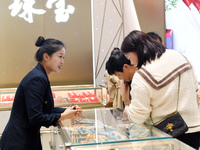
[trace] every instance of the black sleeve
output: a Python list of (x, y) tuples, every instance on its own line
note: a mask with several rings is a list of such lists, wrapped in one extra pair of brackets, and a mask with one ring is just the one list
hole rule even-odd
[[(31, 125), (36, 126), (43, 126), (48, 127), (52, 125), (55, 125), (58, 120), (61, 116), (61, 112), (64, 111), (64, 108), (60, 108), (60, 109), (55, 108), (55, 109), (52, 113), (48, 114), (44, 114), (43, 111), (43, 98), (45, 94), (45, 90), (46, 90), (48, 86), (46, 80), (40, 77), (36, 77), (38, 78), (31, 79), (25, 89), (24, 88), (25, 94), (25, 98), (28, 115), (29, 121)], [(50, 107), (49, 109), (51, 109)]]

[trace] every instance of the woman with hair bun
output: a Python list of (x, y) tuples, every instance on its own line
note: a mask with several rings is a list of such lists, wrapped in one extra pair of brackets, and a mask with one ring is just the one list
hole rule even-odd
[(38, 63), (35, 68), (30, 71), (23, 79), (19, 85), (16, 92), (11, 112), (10, 118), (5, 128), (0, 141), (0, 150), (12, 150), (16, 149), (21, 150), (42, 150), (41, 142), (40, 137), (40, 130), (41, 126), (49, 127), (49, 126), (53, 125), (55, 126), (57, 122), (66, 119), (70, 119), (75, 116), (75, 117), (81, 115), (81, 108), (77, 106), (77, 105), (67, 109), (63, 108), (54, 107), (54, 103), (52, 93), (48, 76), (51, 72), (59, 73), (61, 69), (64, 62), (65, 52), (64, 44), (60, 41), (55, 39), (45, 39), (41, 35), (37, 40), (35, 44), (39, 48), (35, 55), (35, 59), (39, 62)]

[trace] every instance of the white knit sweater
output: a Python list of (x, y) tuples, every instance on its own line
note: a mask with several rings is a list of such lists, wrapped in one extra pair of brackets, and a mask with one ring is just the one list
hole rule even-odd
[[(150, 63), (148, 63), (136, 72), (132, 80), (131, 89), (131, 95), (132, 99), (129, 108), (129, 119), (134, 122), (139, 124), (146, 123), (152, 124), (151, 117), (154, 123), (155, 123), (163, 119), (168, 115), (176, 111), (177, 105), (177, 99), (178, 101), (178, 110), (181, 115), (185, 121), (189, 128), (187, 133), (200, 131), (200, 112), (198, 108), (197, 102), (196, 95), (197, 86), (193, 70), (190, 64), (184, 56), (178, 52), (173, 50), (167, 50), (161, 57)], [(179, 76), (181, 74), (180, 80), (180, 84), (179, 101), (178, 98)]]

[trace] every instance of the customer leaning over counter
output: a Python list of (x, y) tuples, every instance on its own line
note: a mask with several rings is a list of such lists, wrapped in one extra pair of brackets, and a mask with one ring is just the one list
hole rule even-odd
[[(147, 123), (152, 125), (167, 118), (167, 116), (178, 110), (188, 127), (188, 131), (177, 137), (176, 138), (193, 147), (198, 150), (200, 143), (200, 114), (197, 97), (197, 91), (198, 91), (196, 78), (194, 74), (194, 71), (189, 61), (180, 53), (174, 50), (166, 50), (164, 46), (158, 42), (154, 40), (148, 35), (140, 31), (131, 31), (125, 38), (122, 44), (121, 49), (122, 52), (127, 59), (123, 58), (124, 62), (120, 59), (122, 54), (110, 56), (110, 57), (106, 64), (106, 68), (109, 74), (115, 74), (120, 79), (130, 82), (132, 79), (131, 88), (131, 104), (125, 107), (124, 114), (133, 122), (139, 124)], [(133, 73), (130, 68), (133, 70), (138, 69)]]

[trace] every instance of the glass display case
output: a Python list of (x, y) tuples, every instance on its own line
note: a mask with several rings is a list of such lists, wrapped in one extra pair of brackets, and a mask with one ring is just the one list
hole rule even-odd
[(0, 91), (0, 110), (10, 110), (12, 106), (16, 90), (16, 88), (1, 88)]
[(74, 105), (78, 105), (83, 108), (89, 108), (104, 107), (105, 101), (107, 100), (103, 99), (104, 92), (103, 87), (93, 87), (90, 85), (83, 85), (81, 86), (62, 86), (52, 87), (52, 92), (54, 100), (55, 105), (58, 106), (70, 106), (68, 105), (63, 105), (67, 103)]
[[(88, 108), (92, 108), (105, 107), (105, 105), (104, 105), (106, 101), (103, 97), (104, 92), (103, 87), (93, 87), (93, 85), (78, 85), (72, 86), (74, 85), (70, 86), (52, 86), (52, 93), (54, 100), (54, 105), (57, 107), (71, 107), (72, 105), (76, 105), (76, 104), (82, 107), (82, 109)], [(15, 88), (1, 88), (0, 91), (0, 116), (1, 120), (0, 129), (0, 137), (8, 121), (14, 98), (17, 89)], [(48, 128), (42, 127), (40, 131), (41, 135), (42, 143), (43, 146), (46, 145), (42, 148), (45, 149), (49, 148), (49, 144), (46, 144), (49, 139), (50, 133), (50, 128)]]
[[(105, 91), (103, 87), (92, 87), (92, 85), (77, 85), (75, 86), (52, 86), (52, 93), (54, 100), (54, 102), (55, 106), (60, 107), (69, 107), (76, 104), (79, 105), (81, 105), (82, 108), (85, 108), (104, 107), (106, 100), (103, 95), (105, 95)], [(16, 90), (16, 88), (7, 88), (3, 89), (4, 88), (0, 89), (0, 110), (10, 110), (12, 106)]]
[[(132, 123), (125, 117), (123, 115), (123, 111), (118, 108), (94, 108), (92, 109), (84, 109), (82, 113), (83, 113), (84, 117), (80, 117), (62, 121), (58, 123), (58, 128), (54, 128), (52, 132), (52, 138), (51, 145), (52, 149), (56, 150), (58, 149), (62, 149), (66, 150), (71, 149), (91, 148), (102, 147), (101, 149), (110, 149), (107, 146), (112, 148), (118, 145), (120, 149), (120, 146), (124, 145), (121, 149), (126, 148), (126, 145), (137, 145), (135, 149), (139, 150), (141, 146), (145, 146), (144, 150), (148, 150), (154, 145), (156, 150), (158, 150), (168, 148), (168, 150), (172, 150), (179, 149), (181, 142), (173, 141), (173, 138), (169, 135), (151, 126), (145, 125), (144, 124), (140, 125)], [(169, 143), (165, 143), (165, 141), (170, 141)]]

